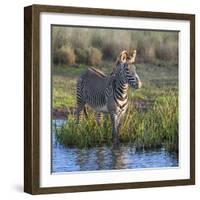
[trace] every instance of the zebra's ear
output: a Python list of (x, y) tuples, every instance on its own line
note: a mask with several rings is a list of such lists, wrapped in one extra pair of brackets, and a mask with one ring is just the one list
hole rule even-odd
[(137, 52), (138, 51), (134, 50), (132, 56), (130, 56), (130, 60), (128, 62), (131, 64), (133, 64), (135, 61), (136, 56)]
[(125, 50), (121, 52), (119, 56), (118, 61), (120, 61), (122, 63), (126, 63), (129, 59), (129, 55), (127, 51)]

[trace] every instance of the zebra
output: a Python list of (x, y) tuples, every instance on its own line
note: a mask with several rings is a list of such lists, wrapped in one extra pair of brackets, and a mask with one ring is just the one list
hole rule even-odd
[(132, 88), (137, 89), (141, 88), (142, 84), (139, 77), (136, 72), (135, 67), (133, 63), (135, 60), (136, 52), (134, 51), (133, 55), (130, 57), (127, 51), (122, 51), (116, 63), (116, 66), (113, 71), (110, 75), (106, 75), (101, 71), (93, 67), (87, 69), (87, 71), (82, 74), (77, 81), (77, 87), (76, 96), (77, 100), (76, 121), (79, 125), (80, 115), (83, 110), (85, 114), (87, 114), (85, 105), (88, 105), (92, 108), (97, 112), (97, 122), (100, 126), (100, 121), (103, 113), (109, 113), (112, 126), (112, 136), (113, 144), (117, 145), (119, 142), (118, 132), (119, 133), (120, 122), (127, 109), (128, 105), (128, 86), (130, 85)]

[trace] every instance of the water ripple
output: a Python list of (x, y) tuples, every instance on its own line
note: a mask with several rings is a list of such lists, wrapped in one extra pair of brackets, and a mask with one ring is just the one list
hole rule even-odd
[[(53, 134), (52, 141), (52, 172), (62, 172), (85, 171), (103, 170), (124, 169), (149, 168), (175, 167), (179, 166), (178, 165), (178, 158), (176, 154), (170, 153), (166, 151), (163, 148), (154, 150), (147, 151), (143, 150), (138, 152), (134, 147), (126, 145), (121, 145), (117, 148), (113, 149), (112, 147), (106, 147), (108, 146), (89, 148), (88, 149), (70, 148), (64, 147), (56, 142), (55, 136)], [(62, 120), (58, 120), (60, 121), (56, 122), (58, 127), (63, 124)]]

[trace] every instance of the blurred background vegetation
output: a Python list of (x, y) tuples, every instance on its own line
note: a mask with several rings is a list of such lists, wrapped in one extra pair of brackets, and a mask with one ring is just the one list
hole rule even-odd
[(102, 61), (115, 61), (120, 52), (125, 49), (130, 50), (137, 49), (136, 63), (145, 63), (158, 64), (160, 65), (168, 63), (177, 64), (178, 50), (178, 33), (176, 32), (155, 31), (135, 30), (98, 29), (86, 28), (79, 28), (63, 27), (53, 26), (52, 31), (52, 42), (53, 64), (56, 65), (65, 65), (82, 64), (95, 66), (101, 65)]

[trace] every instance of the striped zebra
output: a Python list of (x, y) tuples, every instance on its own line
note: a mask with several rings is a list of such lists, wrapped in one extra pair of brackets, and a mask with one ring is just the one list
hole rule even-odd
[(116, 67), (113, 69), (113, 73), (107, 76), (99, 70), (94, 68), (90, 68), (84, 73), (80, 76), (77, 82), (77, 109), (76, 113), (77, 117), (77, 123), (79, 123), (81, 113), (83, 110), (85, 114), (87, 114), (85, 105), (87, 104), (97, 112), (97, 122), (100, 126), (100, 121), (103, 113), (108, 113), (110, 116), (112, 127), (112, 134), (113, 144), (115, 145), (119, 143), (118, 135), (120, 124), (121, 119), (126, 111), (128, 106), (128, 97), (127, 93), (129, 84), (132, 88), (137, 89), (142, 86), (140, 79), (135, 70), (135, 66), (132, 64), (135, 60), (136, 52), (134, 51), (133, 55), (130, 57), (127, 51), (122, 51), (116, 63)]

